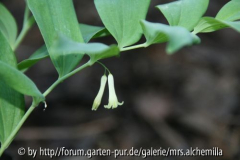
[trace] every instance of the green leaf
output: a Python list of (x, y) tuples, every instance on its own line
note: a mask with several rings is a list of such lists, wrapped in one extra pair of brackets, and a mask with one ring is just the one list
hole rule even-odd
[(219, 20), (216, 19), (211, 17), (203, 17), (198, 24), (194, 29), (194, 33), (196, 34), (199, 33), (203, 33), (212, 32), (222, 29), (230, 27), (231, 28), (239, 32), (240, 32), (240, 22), (234, 22)]
[(23, 72), (24, 72), (29, 68), (31, 67), (39, 61), (48, 57), (49, 57), (49, 54), (45, 45), (43, 46), (39, 49), (27, 59), (23, 61), (18, 64), (18, 69)]
[[(74, 41), (80, 42), (84, 42), (80, 31), (79, 26), (74, 8), (72, 0), (28, 0), (28, 5), (33, 14), (36, 21), (44, 38), (47, 47), (49, 51), (49, 49), (53, 43), (58, 34), (62, 34), (66, 36), (70, 39)], [(64, 76), (75, 68), (82, 58), (82, 54), (76, 55), (78, 56), (67, 55), (63, 52), (57, 54), (49, 52), (50, 56), (54, 65), (58, 72), (60, 77)], [(59, 57), (60, 54), (60, 59)]]
[(64, 36), (59, 36), (59, 39), (57, 39), (51, 49), (51, 52), (53, 52), (57, 54), (60, 52), (58, 51), (64, 51), (65, 54), (70, 55), (79, 55), (77, 54), (83, 55), (85, 55), (81, 53), (85, 53), (90, 57), (90, 61), (93, 63), (94, 63), (99, 60), (119, 55), (119, 48), (115, 45), (108, 46), (104, 44), (98, 43), (88, 43), (88, 44), (71, 41), (71, 40)]
[(4, 83), (2, 82), (0, 82), (0, 89), (1, 87), (0, 94), (0, 138), (0, 142), (3, 143), (4, 143), (10, 134), (15, 128), (23, 116), (24, 114), (25, 107), (24, 96), (11, 88)]
[(165, 4), (156, 6), (163, 14), (166, 18), (168, 22), (171, 26), (177, 26), (179, 23), (180, 18), (181, 14), (181, 9), (182, 1), (175, 1), (177, 2), (172, 2)]
[[(10, 87), (4, 82), (0, 79), (0, 142), (3, 144), (6, 140), (12, 131), (13, 130), (14, 130), (18, 123), (20, 121), (24, 114), (25, 107), (24, 96)], [(0, 60), (15, 68), (16, 68), (16, 59), (14, 54), (6, 38), (0, 30)], [(5, 70), (5, 69), (0, 67), (0, 72)]]
[[(91, 39), (96, 38), (107, 36), (110, 34), (106, 29), (107, 28), (101, 27), (88, 25), (84, 24), (80, 24), (80, 28), (84, 39), (85, 43), (88, 43)], [(39, 49), (32, 55), (27, 59), (23, 61), (18, 64), (18, 69), (24, 72), (31, 67), (37, 63), (37, 62), (46, 58), (49, 57), (49, 54), (45, 45)]]
[(111, 34), (116, 40), (117, 41), (120, 48), (131, 45), (135, 43), (141, 38), (142, 32), (140, 24), (139, 25), (140, 20), (145, 19), (148, 9), (150, 2), (150, 0), (94, 0), (97, 10), (105, 26)]
[(145, 44), (147, 46), (157, 43), (161, 43), (169, 41), (167, 47), (167, 52), (169, 53), (173, 53), (185, 46), (189, 46), (191, 45), (200, 43), (200, 39), (195, 35), (191, 33), (186, 29), (182, 27), (172, 26), (170, 26), (158, 23), (153, 23), (142, 20), (141, 23), (143, 30), (145, 36), (147, 40)]
[(240, 32), (240, 22), (234, 20), (239, 20), (240, 18), (240, 0), (232, 0), (221, 8), (216, 17), (217, 18), (209, 17), (204, 17), (200, 20), (198, 24), (194, 29), (194, 33), (202, 33), (213, 32), (222, 29), (227, 28), (231, 28), (237, 31), (238, 32)]
[(17, 35), (17, 25), (15, 20), (13, 16), (12, 15), (2, 3), (0, 3), (0, 30), (6, 38), (8, 41), (11, 47), (13, 48), (13, 46), (14, 46)]
[(103, 37), (110, 35), (110, 34), (106, 28), (102, 27), (95, 26), (84, 24), (80, 24), (80, 29), (85, 43), (88, 43), (92, 38), (96, 38)]
[(36, 103), (38, 103), (42, 101), (44, 101), (44, 97), (33, 82), (26, 76), (21, 72), (15, 68), (7, 64), (2, 61), (0, 61), (0, 69), (1, 67), (0, 74), (0, 80), (12, 88), (21, 93), (25, 95), (32, 96), (34, 99)]
[(216, 17), (216, 19), (220, 20), (231, 21), (239, 20), (240, 18), (240, 0), (231, 0), (231, 1), (227, 3), (227, 4), (222, 7), (222, 8), (218, 13)]
[(209, 1), (210, 0), (178, 0), (180, 1), (172, 2), (167, 4), (159, 5), (157, 7), (164, 15), (168, 21), (171, 26), (179, 26), (184, 27), (190, 31), (192, 31), (195, 26), (196, 26), (200, 19), (206, 11), (208, 7)]

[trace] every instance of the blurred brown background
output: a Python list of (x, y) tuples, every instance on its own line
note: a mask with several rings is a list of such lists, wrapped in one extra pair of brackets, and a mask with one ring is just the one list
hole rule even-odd
[[(240, 103), (239, 99), (240, 93), (240, 44), (240, 34), (230, 29), (226, 29), (213, 33), (200, 35), (202, 41), (201, 45), (185, 48), (170, 57), (165, 52), (165, 44), (154, 45), (146, 49), (140, 49), (122, 53), (120, 58), (112, 58), (103, 61), (113, 74), (115, 78), (116, 91), (119, 99), (125, 101), (124, 105), (115, 110), (105, 110), (102, 105), (108, 103), (108, 90), (106, 90), (102, 104), (97, 112), (91, 111), (92, 103), (98, 91), (100, 79), (104, 72), (101, 66), (95, 65), (75, 75), (57, 87), (47, 98), (48, 108), (43, 112), (43, 105), (39, 106), (30, 117), (6, 153), (12, 156), (12, 160), (29, 160), (33, 158), (25, 156), (19, 157), (16, 150), (21, 147), (39, 149), (39, 147), (48, 148), (54, 148), (59, 147), (88, 149), (99, 148), (114, 149), (146, 148), (165, 148), (169, 147), (186, 149), (191, 147), (208, 148), (218, 147), (224, 150), (224, 157), (181, 157), (149, 157), (150, 160), (158, 159), (163, 160), (195, 159), (224, 160), (240, 160)], [(49, 59), (40, 62), (26, 73), (43, 92), (57, 79), (57, 74)], [(103, 26), (97, 13), (92, 0), (74, 0), (79, 22), (94, 25)], [(32, 53), (44, 43), (36, 24), (31, 30), (17, 51), (18, 61), (29, 57)], [(25, 4), (23, 0), (1, 0), (15, 16), (21, 30)], [(147, 20), (154, 22), (167, 23), (163, 16), (154, 6), (171, 1), (167, 0), (152, 0)], [(223, 0), (211, 0), (206, 16), (215, 16), (218, 11), (227, 1)], [(116, 43), (112, 37), (93, 40), (109, 44)], [(55, 160), (85, 160), (87, 157), (62, 157)], [(142, 158), (134, 157), (118, 157), (123, 160), (136, 160)], [(36, 160), (46, 160), (51, 158), (37, 156)], [(101, 159), (101, 157), (94, 157), (93, 160)], [(27, 99), (28, 107), (31, 100)], [(113, 159), (111, 156), (104, 159)]]

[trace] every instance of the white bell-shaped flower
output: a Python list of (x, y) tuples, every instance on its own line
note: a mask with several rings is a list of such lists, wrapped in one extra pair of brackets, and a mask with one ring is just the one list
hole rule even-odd
[(103, 75), (101, 79), (100, 88), (98, 93), (93, 103), (92, 110), (96, 111), (101, 103), (101, 102), (105, 88), (107, 80), (107, 76), (105, 75)]
[(118, 107), (119, 106), (123, 105), (124, 102), (118, 102), (118, 99), (116, 95), (114, 84), (114, 79), (112, 74), (109, 74), (108, 76), (108, 80), (109, 96), (109, 101), (108, 105), (103, 106), (108, 109), (112, 109), (110, 108), (114, 109)]

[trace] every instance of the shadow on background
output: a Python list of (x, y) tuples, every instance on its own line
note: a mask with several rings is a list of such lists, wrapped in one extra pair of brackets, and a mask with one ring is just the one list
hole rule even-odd
[[(115, 78), (116, 91), (120, 101), (125, 101), (124, 105), (115, 110), (106, 110), (101, 106), (97, 112), (91, 112), (92, 103), (99, 89), (100, 79), (104, 72), (103, 68), (97, 64), (75, 75), (57, 87), (47, 98), (48, 108), (43, 112), (43, 105), (39, 106), (30, 117), (6, 153), (12, 156), (14, 160), (31, 160), (31, 157), (17, 155), (18, 148), (55, 148), (60, 147), (86, 149), (101, 148), (112, 149), (149, 148), (179, 148), (186, 149), (191, 147), (208, 148), (218, 147), (223, 149), (224, 157), (192, 157), (187, 159), (201, 159), (238, 160), (240, 156), (240, 113), (239, 109), (240, 83), (240, 44), (240, 34), (230, 29), (226, 29), (215, 33), (201, 34), (202, 41), (201, 45), (185, 48), (170, 57), (165, 52), (165, 44), (153, 45), (146, 49), (140, 49), (122, 53), (120, 58), (113, 58), (103, 61), (113, 74)], [(28, 76), (35, 82), (41, 91), (45, 91), (57, 78), (57, 73), (49, 59), (40, 62), (27, 72)], [(94, 25), (103, 26), (92, 1), (80, 1), (74, 0), (79, 22)], [(28, 57), (44, 43), (36, 24), (17, 51), (19, 61)], [(11, 10), (21, 28), (24, 9), (24, 1), (2, 0), (4, 4)], [(163, 16), (154, 6), (170, 1), (154, 0), (151, 4), (147, 19), (148, 21), (167, 23)], [(211, 1), (210, 6), (206, 15), (214, 16), (226, 1), (225, 0)], [(112, 37), (93, 40), (109, 44), (116, 43)], [(62, 157), (53, 159), (60, 160), (83, 160), (87, 157)], [(174, 157), (170, 158), (162, 157), (149, 157), (149, 159), (177, 160), (186, 158)], [(128, 160), (141, 159), (138, 157), (119, 157), (119, 159)], [(108, 96), (107, 91), (103, 100), (103, 104), (108, 104)], [(51, 158), (45, 157), (37, 157), (38, 160), (46, 160)], [(94, 160), (102, 159), (100, 157), (93, 157)], [(105, 159), (113, 159), (111, 156)], [(29, 105), (31, 100), (27, 99)]]

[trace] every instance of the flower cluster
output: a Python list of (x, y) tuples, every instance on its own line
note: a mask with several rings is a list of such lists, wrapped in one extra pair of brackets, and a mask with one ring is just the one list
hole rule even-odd
[(109, 94), (109, 101), (108, 105), (104, 105), (105, 108), (110, 109), (114, 109), (118, 107), (119, 106), (123, 105), (124, 102), (119, 102), (117, 97), (116, 94), (114, 84), (114, 79), (112, 74), (109, 74), (107, 79), (106, 75), (102, 76), (101, 80), (100, 87), (99, 91), (93, 103), (92, 110), (96, 111), (101, 103), (101, 102), (103, 95), (106, 84), (107, 80), (108, 82)]

